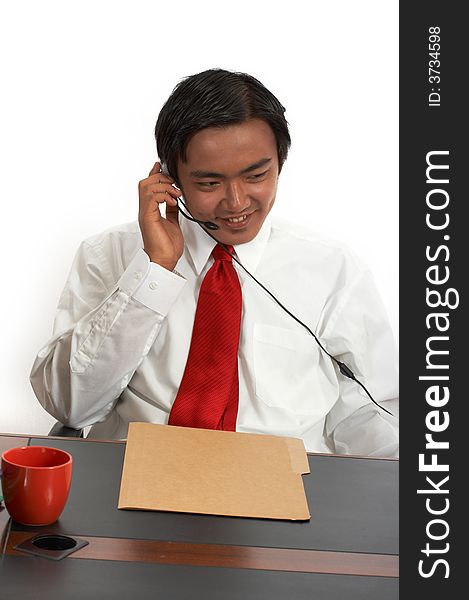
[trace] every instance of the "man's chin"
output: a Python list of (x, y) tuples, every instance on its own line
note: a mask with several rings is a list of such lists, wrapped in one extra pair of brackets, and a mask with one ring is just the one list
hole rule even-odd
[(252, 228), (247, 228), (244, 230), (240, 229), (228, 232), (223, 230), (211, 231), (210, 232), (217, 241), (223, 244), (228, 245), (235, 245), (247, 243), (253, 240), (257, 236), (259, 229), (253, 231)]

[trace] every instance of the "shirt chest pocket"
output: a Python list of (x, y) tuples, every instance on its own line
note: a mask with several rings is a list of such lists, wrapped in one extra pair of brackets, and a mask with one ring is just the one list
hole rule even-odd
[(253, 346), (254, 366), (256, 396), (264, 403), (271, 407), (281, 409), (300, 415), (313, 415), (324, 416), (337, 399), (336, 375), (329, 357), (323, 357), (321, 350), (312, 336), (287, 329), (261, 324), (254, 324)]

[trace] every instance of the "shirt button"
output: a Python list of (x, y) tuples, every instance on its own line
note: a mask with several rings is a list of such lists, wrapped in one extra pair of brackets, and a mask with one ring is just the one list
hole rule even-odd
[(134, 273), (134, 275), (135, 279), (140, 280), (142, 278), (143, 274), (141, 271), (138, 271)]
[(149, 288), (152, 290), (155, 290), (156, 289), (158, 284), (155, 282), (150, 282), (149, 284)]

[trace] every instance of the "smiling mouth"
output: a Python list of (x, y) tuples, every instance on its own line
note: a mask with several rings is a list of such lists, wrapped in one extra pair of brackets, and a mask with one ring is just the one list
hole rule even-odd
[(219, 217), (219, 220), (223, 222), (224, 226), (232, 230), (243, 230), (248, 227), (251, 221), (253, 216), (256, 211), (251, 210), (249, 213), (239, 214), (235, 216)]
[(240, 223), (245, 222), (249, 215), (246, 215), (246, 214), (239, 217), (231, 217), (226, 219), (228, 222), (233, 223)]
[(252, 216), (255, 211), (256, 210), (251, 210), (251, 212), (248, 212), (236, 215), (223, 217), (219, 217), (221, 220), (235, 224), (237, 223), (241, 223), (247, 220)]

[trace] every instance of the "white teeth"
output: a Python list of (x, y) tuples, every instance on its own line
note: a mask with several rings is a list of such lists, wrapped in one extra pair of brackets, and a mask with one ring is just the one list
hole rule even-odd
[(243, 215), (242, 217), (236, 218), (228, 218), (229, 222), (236, 223), (242, 222), (242, 221), (246, 220), (247, 216), (248, 215)]

